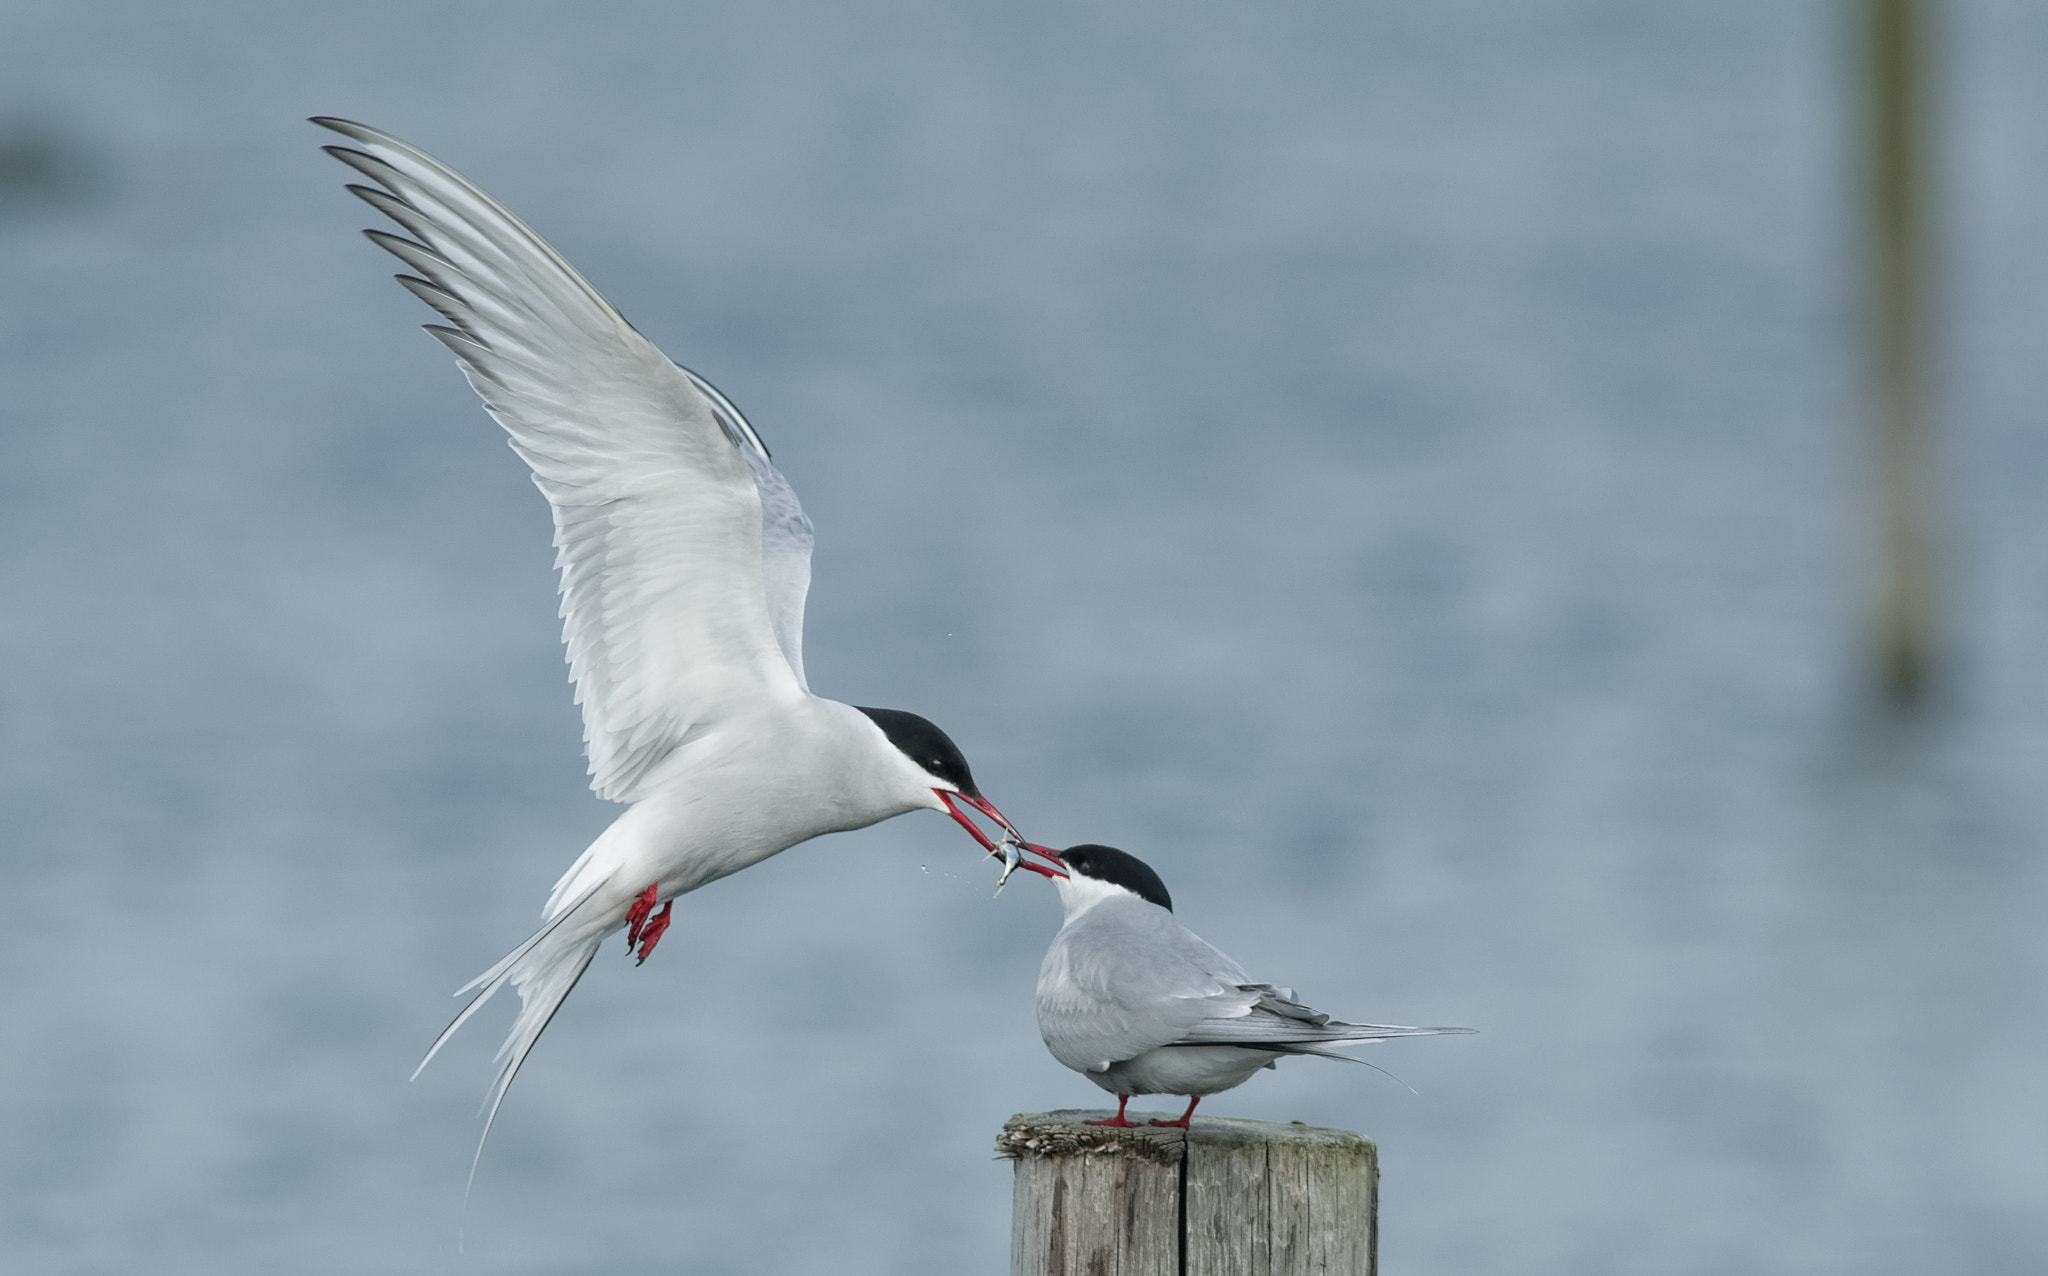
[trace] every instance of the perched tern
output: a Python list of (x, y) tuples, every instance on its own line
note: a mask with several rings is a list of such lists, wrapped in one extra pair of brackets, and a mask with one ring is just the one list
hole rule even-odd
[(1036, 992), (1037, 1018), (1045, 1044), (1056, 1059), (1120, 1098), (1116, 1117), (1088, 1124), (1130, 1127), (1123, 1113), (1131, 1095), (1161, 1093), (1189, 1096), (1190, 1102), (1180, 1118), (1151, 1124), (1186, 1128), (1201, 1097), (1235, 1087), (1285, 1055), (1311, 1055), (1363, 1063), (1329, 1048), (1335, 1044), (1473, 1031), (1465, 1028), (1388, 1026), (1339, 1022), (1296, 1001), (1292, 989), (1255, 981), (1237, 963), (1175, 920), (1169, 894), (1157, 873), (1139, 859), (1115, 848), (1083, 844), (1058, 853), (1031, 846), (1065, 872), (1025, 865), (1055, 880), (1065, 919), (1043, 962)]
[[(643, 962), (669, 926), (673, 899), (811, 838), (926, 808), (948, 812), (989, 852), (1009, 861), (1022, 838), (978, 789), (964, 757), (940, 728), (910, 712), (850, 706), (810, 694), (800, 650), (813, 527), (756, 432), (715, 387), (666, 358), (549, 245), (482, 190), (422, 151), (372, 127), (324, 116), (312, 121), (350, 140), (323, 149), (376, 184), (348, 188), (410, 235), (364, 232), (411, 269), (397, 281), (448, 320), (426, 329), (449, 348), (553, 508), (567, 660), (582, 710), (593, 789), (628, 806), (553, 886), (538, 931), (461, 991), (477, 994), (426, 1052), (421, 1068), (488, 998), (509, 983), (523, 999), (486, 1102), (485, 1138), (514, 1075), (605, 939), (624, 928), (630, 952)], [(977, 826), (970, 810), (994, 823), (1001, 843)]]

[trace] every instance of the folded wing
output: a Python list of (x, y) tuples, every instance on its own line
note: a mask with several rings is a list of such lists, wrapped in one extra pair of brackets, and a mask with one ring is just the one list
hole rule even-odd
[(695, 730), (763, 697), (804, 695), (800, 634), (811, 547), (811, 525), (751, 427), (719, 392), (663, 356), (554, 250), (491, 197), (431, 157), (381, 131), (340, 119), (315, 120), (356, 143), (326, 149), (378, 185), (349, 187), (411, 236), (365, 232), (412, 270), (398, 280), (449, 321), (427, 329), (455, 353), (467, 378), (527, 464), (553, 509), (567, 656), (583, 712), (593, 789), (608, 798), (630, 802), (652, 766)]
[(1168, 912), (1137, 899), (1107, 899), (1062, 929), (1049, 949), (1039, 979), (1037, 1006), (1040, 1031), (1052, 1055), (1071, 1068), (1094, 1071), (1182, 1039), (1207, 1019), (1247, 1014), (1259, 995), (1240, 990), (1252, 981), (1234, 961), (1180, 925)]
[(1253, 981), (1235, 961), (1178, 923), (1171, 914), (1140, 900), (1105, 900), (1060, 933), (1048, 953), (1039, 983), (1038, 1014), (1042, 1034), (1052, 1054), (1067, 1066), (1094, 1071), (1166, 1046), (1235, 1045), (1291, 1054), (1325, 1054), (1329, 1045), (1397, 1037), (1462, 1033), (1469, 1029), (1359, 1024), (1339, 1022), (1294, 1000), (1293, 990)]

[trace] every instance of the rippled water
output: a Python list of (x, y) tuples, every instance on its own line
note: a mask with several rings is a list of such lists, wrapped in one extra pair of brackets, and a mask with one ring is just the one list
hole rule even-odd
[(2048, 942), (2048, 434), (2040, 425), (2048, 14), (2020, 3), (1953, 5), (1947, 34), (1949, 674), (1937, 714), (1902, 728), (1859, 709), (1844, 52), (1832, 5), (1651, 6), (149, 5), (0, 10), (0, 706), (0, 1251), (11, 1269), (61, 1272), (1000, 1272), (1006, 1257), (1009, 1172), (988, 1153), (1009, 1113), (1095, 1101), (1036, 1041), (1029, 991), (1058, 910), (1035, 880), (1004, 893), (935, 814), (809, 845), (684, 901), (655, 962), (602, 958), (520, 1078), (483, 1163), (458, 1259), (461, 1192), (498, 1017), (405, 1084), (457, 986), (525, 935), (554, 876), (610, 816), (587, 792), (558, 651), (545, 508), (375, 250), (305, 114), (349, 114), (397, 131), (466, 170), (545, 232), (669, 352), (719, 383), (762, 428), (820, 528), (806, 656), (822, 694), (922, 711), (954, 732), (991, 795), (1038, 840), (1115, 842), (1155, 863), (1195, 929), (1334, 1012), (1481, 1027), (1478, 1038), (1397, 1043), (1373, 1056), (1420, 1090), (1304, 1060), (1211, 1103), (1222, 1114), (1347, 1126), (1381, 1140), (1385, 1263), (1397, 1272), (2017, 1271), (2048, 1262)]

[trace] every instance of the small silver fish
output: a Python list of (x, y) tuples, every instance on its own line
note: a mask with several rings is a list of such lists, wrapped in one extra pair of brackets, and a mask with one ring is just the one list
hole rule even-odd
[(1023, 860), (1023, 846), (1006, 832), (997, 846), (989, 853), (1000, 856), (1004, 866), (1003, 871), (999, 879), (995, 894), (999, 896), (1005, 884)]

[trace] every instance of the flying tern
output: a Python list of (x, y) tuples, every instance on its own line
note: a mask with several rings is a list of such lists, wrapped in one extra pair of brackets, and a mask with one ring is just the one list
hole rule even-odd
[[(756, 431), (717, 389), (663, 355), (554, 249), (481, 189), (430, 156), (389, 134), (345, 119), (312, 120), (350, 140), (323, 149), (376, 184), (348, 187), (406, 233), (364, 232), (409, 268), (397, 281), (447, 320), (426, 329), (448, 347), (552, 507), (568, 665), (582, 713), (593, 790), (629, 807), (578, 857), (548, 895), (540, 930), (460, 991), (476, 995), (426, 1052), (421, 1068), (483, 1003), (509, 983), (523, 999), (487, 1098), (486, 1137), (513, 1077), (606, 938), (625, 929), (629, 953), (643, 962), (669, 926), (673, 899), (811, 838), (927, 808), (948, 812), (989, 852), (1014, 860), (1017, 830), (979, 791), (963, 755), (937, 726), (911, 712), (844, 705), (809, 692), (800, 651), (813, 527)], [(993, 823), (995, 837), (978, 826), (970, 811)]]
[(1296, 1001), (1293, 990), (1253, 980), (1238, 963), (1176, 921), (1170, 896), (1156, 872), (1131, 854), (1106, 846), (1084, 845), (1057, 852), (1031, 846), (1058, 869), (1024, 865), (1053, 878), (1061, 897), (1065, 919), (1043, 962), (1037, 988), (1037, 1017), (1043, 1039), (1054, 1058), (1120, 1098), (1116, 1117), (1088, 1124), (1130, 1127), (1124, 1111), (1131, 1095), (1164, 1093), (1190, 1097), (1181, 1118), (1151, 1124), (1186, 1128), (1201, 1097), (1235, 1087), (1287, 1055), (1311, 1055), (1363, 1063), (1329, 1048), (1338, 1044), (1473, 1031), (1465, 1029), (1341, 1023)]

